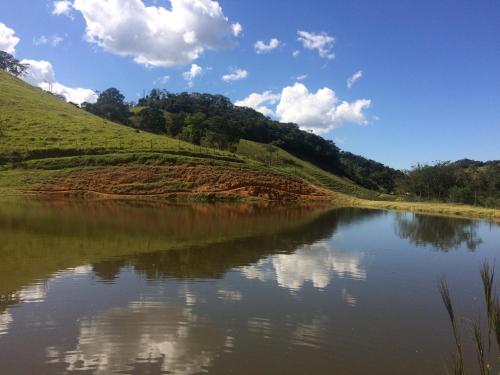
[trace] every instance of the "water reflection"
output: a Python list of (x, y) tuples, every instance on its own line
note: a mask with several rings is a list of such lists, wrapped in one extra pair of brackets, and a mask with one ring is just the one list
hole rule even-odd
[[(344, 210), (332, 210), (313, 216), (310, 221), (305, 221), (301, 226), (270, 233), (259, 233), (244, 238), (187, 247), (165, 251), (139, 253), (118, 259), (113, 259), (92, 263), (93, 271), (104, 281), (114, 281), (123, 267), (131, 267), (151, 280), (166, 278), (221, 278), (230, 269), (245, 266), (249, 273), (253, 266), (262, 274), (268, 272), (265, 262), (277, 263), (273, 269), (279, 271), (281, 279), (286, 280), (286, 267), (303, 267), (302, 274), (317, 272), (315, 277), (320, 285), (324, 282), (319, 280), (332, 270), (342, 277), (363, 278), (365, 273), (357, 265), (359, 254), (336, 252), (326, 239), (331, 238), (340, 226), (362, 221), (381, 214), (375, 211), (350, 209)], [(265, 258), (276, 254), (283, 254), (272, 258)], [(292, 257), (284, 255), (293, 253)], [(328, 263), (322, 267), (323, 261)]]
[(95, 374), (105, 374), (120, 372), (133, 373), (139, 370), (144, 373), (148, 370), (157, 373), (191, 374), (200, 372), (211, 364), (214, 354), (222, 348), (226, 340), (224, 332), (211, 325), (199, 320), (196, 314), (181, 305), (144, 301), (131, 302), (126, 308), (116, 308), (95, 317), (82, 320), (79, 325), (79, 333), (75, 350), (65, 353), (54, 347), (48, 349), (51, 363), (65, 362), (68, 371), (91, 371)]
[(447, 251), (451, 249), (455, 249), (465, 244), (468, 250), (473, 251), (482, 243), (482, 239), (478, 237), (477, 232), (478, 221), (463, 219), (456, 219), (452, 220), (445, 217), (424, 215), (409, 213), (396, 213), (396, 233), (402, 238), (410, 240), (410, 242), (418, 246), (423, 246), (430, 245), (442, 251)]
[(364, 254), (357, 252), (344, 252), (336, 250), (333, 247), (328, 241), (321, 241), (311, 245), (306, 245), (299, 248), (292, 254), (286, 255), (282, 254), (261, 260), (255, 264), (241, 268), (241, 273), (246, 277), (250, 279), (257, 279), (261, 281), (276, 281), (279, 286), (295, 291), (303, 287), (306, 282), (311, 282), (314, 287), (321, 289), (327, 287), (335, 276), (339, 278), (350, 278), (356, 280), (366, 280), (366, 272), (363, 268), (361, 262)]
[[(0, 245), (0, 255), (4, 261), (0, 266), (0, 364), (3, 374), (103, 374), (280, 373), (431, 374), (440, 364), (449, 340), (445, 313), (442, 320), (436, 311), (442, 307), (435, 289), (436, 275), (457, 270), (461, 264), (461, 281), (466, 273), (477, 275), (473, 258), (484, 249), (491, 249), (492, 236), (485, 235), (485, 224), (422, 216), (356, 209), (298, 208), (228, 207), (228, 220), (220, 206), (162, 208), (105, 206), (101, 209), (94, 206), (43, 211), (13, 210), (0, 218), (0, 234), (6, 238)], [(414, 249), (423, 243), (442, 249), (460, 246), (477, 248), (476, 252), (451, 252), (445, 255)], [(463, 291), (474, 285), (466, 282), (453, 290)]]

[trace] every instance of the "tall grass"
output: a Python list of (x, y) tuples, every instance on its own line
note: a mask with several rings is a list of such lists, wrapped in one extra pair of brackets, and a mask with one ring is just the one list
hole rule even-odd
[[(477, 319), (470, 320), (470, 327), (473, 333), (477, 364), (480, 375), (490, 375), (493, 365), (499, 366), (500, 354), (500, 300), (496, 293), (495, 282), (495, 267), (490, 265), (486, 259), (480, 269), (480, 274), (483, 287), (484, 301), (486, 309), (487, 329), (486, 334), (483, 334), (480, 314)], [(450, 292), (447, 283), (445, 279), (441, 279), (438, 284), (438, 288), (452, 326), (455, 351), (452, 366), (452, 373), (456, 375), (465, 375), (465, 361), (463, 348), (461, 340), (459, 318), (456, 314)], [(492, 343), (492, 336), (494, 336), (496, 343), (496, 347), (494, 350)], [(488, 342), (487, 350), (484, 348), (485, 336)]]
[(452, 301), (451, 296), (447, 283), (445, 279), (441, 279), (438, 285), (440, 294), (443, 302), (447, 311), (452, 327), (453, 336), (454, 338), (455, 352), (453, 364), (453, 374), (458, 375), (464, 375), (464, 359), (463, 350), (460, 337), (460, 332)]

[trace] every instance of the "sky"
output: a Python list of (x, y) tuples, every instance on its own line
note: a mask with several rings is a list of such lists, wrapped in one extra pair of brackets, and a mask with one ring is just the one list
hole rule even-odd
[(154, 87), (173, 92), (192, 91), (227, 95), (236, 105), (251, 107), (278, 121), (296, 123), (302, 128), (332, 140), (342, 149), (379, 161), (396, 168), (406, 169), (417, 163), (469, 158), (479, 160), (500, 159), (500, 2), (496, 0), (343, 0), (217, 0), (0, 0), (0, 48), (29, 63), (30, 68), (24, 79), (32, 84), (62, 95), (73, 102), (94, 101), (96, 92), (115, 86), (132, 102)]

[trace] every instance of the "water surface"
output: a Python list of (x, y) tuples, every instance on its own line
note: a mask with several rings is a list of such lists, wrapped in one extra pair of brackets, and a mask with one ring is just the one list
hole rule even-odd
[[(158, 205), (124, 202), (80, 202), (0, 203), (0, 374), (194, 374), (198, 373), (275, 374), (441, 374), (452, 349), (450, 327), (436, 287), (438, 278), (446, 276), (460, 314), (475, 317), (482, 309), (479, 266), (485, 258), (494, 263), (500, 254), (500, 227), (495, 223), (362, 209), (332, 209), (324, 206), (196, 205)], [(469, 344), (465, 343), (469, 358), (474, 358)]]

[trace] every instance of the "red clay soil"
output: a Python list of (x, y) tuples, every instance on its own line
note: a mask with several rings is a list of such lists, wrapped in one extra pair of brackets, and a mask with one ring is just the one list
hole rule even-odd
[(248, 169), (218, 166), (181, 164), (170, 166), (129, 166), (97, 167), (76, 171), (66, 172), (51, 179), (50, 183), (45, 183), (30, 192), (40, 194), (66, 194), (89, 193), (114, 196), (165, 196), (175, 198), (205, 197), (219, 199), (255, 198), (274, 201), (319, 200), (326, 200), (331, 199), (331, 192), (298, 178), (293, 178), (267, 172)]

